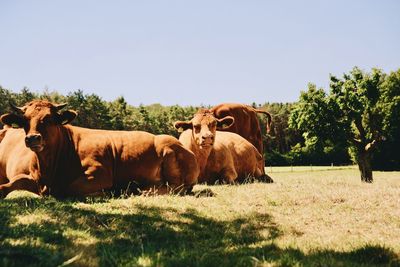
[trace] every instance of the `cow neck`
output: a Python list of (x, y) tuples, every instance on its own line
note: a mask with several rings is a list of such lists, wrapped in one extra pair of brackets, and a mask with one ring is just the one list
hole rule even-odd
[(200, 176), (202, 176), (205, 172), (206, 167), (208, 162), (208, 160), (213, 148), (212, 146), (208, 148), (202, 149), (196, 144), (194, 139), (192, 135), (192, 147), (191, 149), (194, 154), (195, 154), (200, 170)]
[(36, 153), (37, 165), (37, 175), (40, 182), (47, 186), (52, 187), (55, 181), (53, 179), (57, 178), (58, 181), (61, 177), (56, 177), (58, 175), (66, 175), (58, 172), (60, 160), (68, 164), (67, 158), (69, 154), (68, 148), (72, 145), (71, 137), (69, 131), (63, 126), (58, 126), (54, 138), (58, 141), (45, 148), (42, 152)]

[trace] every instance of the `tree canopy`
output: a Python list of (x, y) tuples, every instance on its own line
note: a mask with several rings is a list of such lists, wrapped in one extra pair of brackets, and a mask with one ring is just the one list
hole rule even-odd
[[(397, 142), (399, 136), (398, 123), (399, 93), (397, 88), (399, 85), (398, 72), (387, 75), (378, 69), (374, 69), (369, 73), (355, 67), (348, 74), (344, 74), (342, 78), (330, 76), (330, 90), (328, 95), (323, 89), (316, 89), (315, 85), (309, 84), (307, 92), (302, 92), (300, 98), (293, 111), (289, 120), (289, 125), (303, 133), (305, 148), (314, 147), (318, 149), (324, 148), (329, 144), (343, 149), (347, 148), (352, 158), (359, 166), (362, 181), (372, 182), (372, 163), (374, 156), (374, 150), (380, 146), (389, 138), (389, 142)], [(398, 156), (391, 161), (398, 162)]]

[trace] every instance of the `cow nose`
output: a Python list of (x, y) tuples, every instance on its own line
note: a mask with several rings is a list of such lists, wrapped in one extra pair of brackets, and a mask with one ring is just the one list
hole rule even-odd
[(202, 138), (202, 139), (206, 140), (204, 139), (212, 139), (213, 138), (213, 134), (211, 133), (207, 133), (203, 135)]
[(41, 139), (42, 138), (40, 134), (31, 134), (26, 136), (25, 141), (26, 145), (30, 145), (40, 143)]

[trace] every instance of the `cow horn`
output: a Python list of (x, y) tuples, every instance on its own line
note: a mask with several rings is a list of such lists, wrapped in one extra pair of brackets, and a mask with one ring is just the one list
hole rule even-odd
[(9, 103), (9, 104), (12, 110), (16, 112), (16, 113), (23, 114), (24, 112), (22, 107), (19, 107), (10, 102)]
[(63, 104), (54, 105), (55, 109), (58, 111), (62, 109), (67, 106), (67, 103), (61, 103)]

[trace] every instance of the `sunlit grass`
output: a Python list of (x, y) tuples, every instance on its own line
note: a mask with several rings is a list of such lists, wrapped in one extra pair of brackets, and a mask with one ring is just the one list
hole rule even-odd
[(333, 166), (335, 165), (327, 166), (316, 166), (311, 165), (307, 166), (269, 166), (264, 169), (269, 173), (274, 173), (279, 172), (277, 173), (286, 172), (306, 172), (321, 171), (342, 170), (358, 169), (359, 168), (355, 165)]
[(374, 172), (375, 183), (369, 184), (361, 183), (357, 169), (345, 169), (326, 171), (271, 172), (275, 184), (256, 183), (240, 185), (196, 186), (195, 191), (210, 189), (215, 195), (211, 197), (177, 196), (134, 196), (118, 198), (89, 198), (85, 201), (69, 200), (59, 201), (52, 198), (38, 199), (27, 193), (16, 192), (0, 202), (0, 266), (229, 266), (291, 266), (295, 265), (332, 266), (351, 266), (400, 265), (400, 172)]

